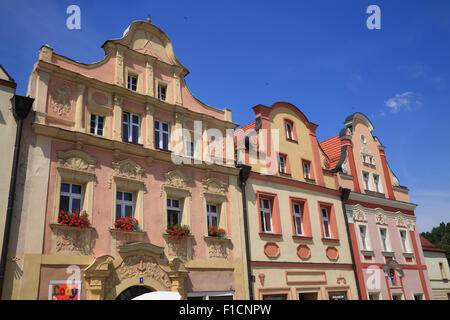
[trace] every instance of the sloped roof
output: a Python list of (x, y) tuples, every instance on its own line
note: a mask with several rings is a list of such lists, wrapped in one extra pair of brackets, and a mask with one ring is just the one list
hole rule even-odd
[(423, 251), (431, 251), (442, 252), (446, 252), (446, 251), (437, 247), (424, 237), (421, 235), (420, 234), (420, 239)]
[(320, 145), (330, 160), (330, 168), (334, 169), (338, 163), (341, 155), (341, 142), (338, 134), (320, 143)]

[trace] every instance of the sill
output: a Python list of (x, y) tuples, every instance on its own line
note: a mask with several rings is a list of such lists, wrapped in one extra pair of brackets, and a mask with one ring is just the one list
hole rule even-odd
[(270, 233), (264, 232), (260, 232), (259, 235), (262, 238), (276, 238), (280, 239), (282, 238), (282, 234)]
[(50, 223), (50, 228), (53, 229), (61, 229), (79, 231), (92, 231), (96, 229), (94, 226), (90, 226), (82, 228), (80, 227), (74, 226), (70, 226), (65, 224), (55, 223)]
[(304, 178), (306, 182), (310, 183), (314, 183), (315, 184), (316, 183), (315, 179), (308, 178)]
[(382, 251), (382, 255), (386, 257), (393, 257), (395, 256), (394, 252), (390, 251)]
[(133, 231), (127, 230), (122, 230), (110, 227), (109, 229), (111, 233), (131, 234), (142, 235), (146, 234), (147, 232), (144, 230), (137, 230)]
[(231, 241), (231, 238), (226, 237), (222, 237), (214, 236), (205, 235), (204, 237), (205, 241), (213, 241), (226, 242)]
[(385, 198), (385, 194), (384, 193), (380, 193), (375, 191), (367, 190), (365, 190), (365, 192), (366, 194), (382, 198)]
[(300, 241), (298, 240), (308, 241), (312, 241), (312, 236), (305, 236), (297, 235), (293, 235), (292, 237), (294, 241)]
[(291, 173), (283, 172), (279, 172), (280, 177), (281, 176), (290, 177), (292, 176)]
[(339, 243), (341, 241), (338, 239), (326, 238), (322, 238), (322, 241), (325, 242)]
[(134, 145), (141, 146), (143, 147), (143, 144), (141, 143), (129, 141), (126, 141), (122, 139), (122, 142)]
[(403, 256), (406, 258), (414, 258), (414, 253), (404, 252), (403, 251)]
[(287, 138), (286, 137), (286, 141), (298, 144), (298, 141), (296, 140), (291, 139)]
[(361, 254), (366, 257), (367, 256), (373, 257), (375, 255), (373, 250), (361, 250)]
[[(175, 239), (170, 238), (170, 234), (166, 232), (165, 232), (162, 234), (163, 238), (167, 238), (167, 240), (177, 240)], [(181, 240), (194, 238), (194, 234), (193, 236), (190, 232), (188, 235), (181, 239), (178, 240)]]
[(166, 149), (155, 147), (156, 150), (165, 152), (170, 153), (172, 153), (172, 151), (168, 149)]
[(367, 167), (369, 167), (373, 169), (376, 169), (376, 166), (374, 164), (363, 162), (363, 165)]

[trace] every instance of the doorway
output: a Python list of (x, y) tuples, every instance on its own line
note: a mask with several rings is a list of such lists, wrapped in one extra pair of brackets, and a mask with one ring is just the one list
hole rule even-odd
[(136, 285), (131, 287), (130, 287), (121, 292), (116, 298), (116, 300), (130, 300), (134, 298), (143, 294), (155, 291), (145, 286)]

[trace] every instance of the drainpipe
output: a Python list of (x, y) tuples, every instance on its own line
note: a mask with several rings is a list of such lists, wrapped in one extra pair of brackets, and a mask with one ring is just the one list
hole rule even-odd
[[(2, 298), (4, 279), (6, 268), (7, 257), (10, 234), (14, 200), (19, 157), (21, 136), (22, 132), (23, 121), (28, 115), (34, 101), (34, 99), (32, 98), (15, 95), (11, 98), (12, 110), (17, 122), (16, 136), (14, 148), (13, 161), (9, 192), (6, 216), (5, 223), (5, 227), (2, 247), (0, 265), (0, 299)], [(9, 150), (3, 150), (3, 152), (7, 152)]]
[(349, 197), (351, 190), (349, 189), (340, 187), (339, 189), (341, 192), (341, 200), (342, 206), (345, 222), (350, 251), (351, 255), (352, 263), (355, 279), (358, 295), (362, 300), (363, 298), (361, 294), (361, 289), (359, 283), (357, 272), (357, 268), (356, 265), (355, 260), (352, 243), (350, 235), (350, 231), (348, 222), (348, 218), (346, 212), (345, 204), (347, 201)]
[(240, 185), (242, 196), (243, 209), (244, 227), (245, 244), (246, 256), (247, 272), (248, 278), (249, 300), (254, 300), (253, 285), (253, 277), (251, 269), (250, 250), (249, 239), (248, 224), (247, 211), (246, 188), (246, 182), (249, 176), (251, 168), (250, 166), (243, 165), (239, 165), (236, 167), (240, 168), (239, 177)]

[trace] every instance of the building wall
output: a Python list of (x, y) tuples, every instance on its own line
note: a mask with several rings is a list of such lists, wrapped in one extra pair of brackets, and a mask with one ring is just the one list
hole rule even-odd
[[(450, 273), (449, 265), (445, 253), (441, 252), (428, 251), (424, 251), (424, 256), (425, 262), (427, 266), (427, 270), (430, 281), (434, 299), (439, 300), (450, 300), (450, 284), (448, 280)], [(440, 264), (442, 264), (443, 272), (441, 270)]]
[(0, 248), (3, 244), (4, 230), (8, 201), (10, 186), (14, 147), (15, 141), (17, 124), (12, 111), (11, 101), (9, 100), (15, 95), (15, 83), (10, 81), (9, 77), (0, 67), (0, 80), (4, 80), (0, 84), (0, 131), (1, 135), (0, 140), (3, 150), (10, 150), (10, 152), (2, 152), (0, 156), (0, 183)]

